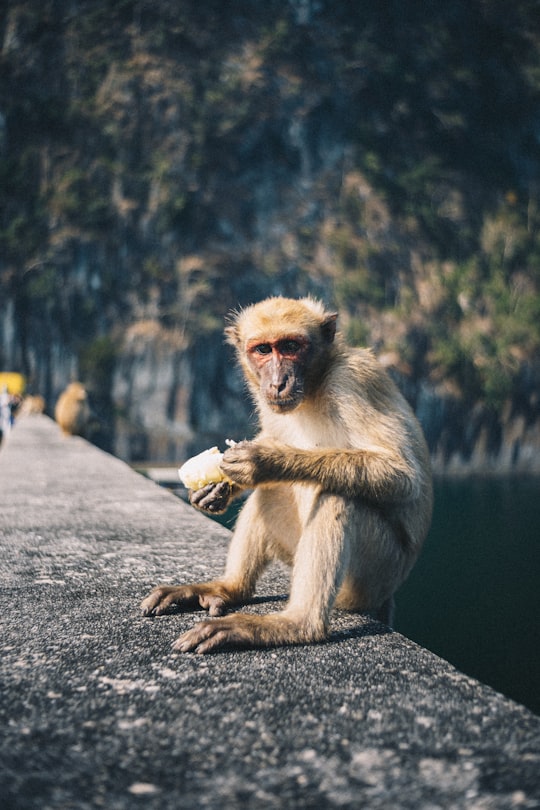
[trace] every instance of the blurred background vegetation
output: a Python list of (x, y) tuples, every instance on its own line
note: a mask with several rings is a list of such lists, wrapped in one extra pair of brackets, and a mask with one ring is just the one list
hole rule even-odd
[(273, 294), (316, 294), (340, 310), (341, 327), (353, 342), (371, 344), (398, 380), (422, 419), (434, 457), (442, 469), (455, 457), (467, 462), (482, 444), (497, 458), (505, 442), (513, 459), (540, 441), (540, 250), (539, 227), (540, 151), (540, 7), (536, 1), (472, 0), (385, 3), (337, 0), (205, 0), (116, 0), (9, 0), (0, 13), (0, 367), (22, 371), (50, 406), (68, 379), (82, 376), (92, 390), (101, 424), (99, 442), (127, 458), (175, 456), (250, 422), (240, 380), (228, 371), (220, 334), (227, 310)]

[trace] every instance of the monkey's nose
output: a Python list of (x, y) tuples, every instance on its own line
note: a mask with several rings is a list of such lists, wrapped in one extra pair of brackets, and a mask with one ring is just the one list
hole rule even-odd
[(277, 381), (270, 384), (270, 389), (272, 393), (276, 396), (278, 396), (286, 390), (288, 383), (288, 376), (285, 376)]

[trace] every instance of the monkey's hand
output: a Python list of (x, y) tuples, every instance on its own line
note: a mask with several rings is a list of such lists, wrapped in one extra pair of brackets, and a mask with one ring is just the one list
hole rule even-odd
[(247, 441), (240, 442), (225, 451), (220, 466), (225, 475), (241, 487), (250, 488), (262, 483), (280, 480), (278, 462), (282, 455), (279, 445), (267, 440)]
[(233, 489), (229, 481), (223, 481), (216, 483), (211, 483), (197, 490), (189, 490), (189, 499), (191, 504), (202, 511), (214, 514), (221, 514), (226, 511), (233, 497)]
[(225, 583), (218, 581), (213, 582), (174, 586), (164, 585), (156, 587), (141, 603), (140, 607), (144, 616), (158, 616), (168, 612), (176, 606), (183, 610), (192, 607), (199, 607), (208, 610), (210, 616), (220, 616), (225, 612), (228, 605), (236, 602), (236, 593), (227, 587)]

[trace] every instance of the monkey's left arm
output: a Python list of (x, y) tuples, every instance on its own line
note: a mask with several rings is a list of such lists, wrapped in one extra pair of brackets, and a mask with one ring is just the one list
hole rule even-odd
[(264, 440), (243, 442), (225, 452), (221, 466), (225, 474), (237, 484), (246, 487), (284, 482), (310, 482), (319, 484), (323, 490), (351, 498), (362, 497), (376, 503), (403, 502), (417, 494), (418, 486), (416, 471), (403, 456), (383, 448), (363, 449), (343, 449), (329, 448), (305, 450)]

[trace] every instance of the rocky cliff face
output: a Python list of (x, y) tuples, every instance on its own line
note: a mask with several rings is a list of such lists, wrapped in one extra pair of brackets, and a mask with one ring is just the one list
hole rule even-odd
[[(473, 404), (441, 386), (434, 387), (421, 382), (415, 395), (409, 397), (423, 426), (431, 450), (433, 470), (439, 475), (462, 476), (474, 474), (483, 475), (540, 474), (540, 419), (538, 390), (540, 370), (538, 366), (533, 373), (523, 375), (522, 386), (515, 391), (515, 399), (508, 402), (500, 413), (480, 402)], [(406, 381), (402, 386), (406, 392), (409, 388)]]
[(540, 246), (537, 198), (538, 44), (528, 2), (508, 13), (479, 1), (381, 10), (377, 4), (270, 2), (142, 2), (30, 2), (0, 10), (0, 203), (0, 367), (25, 372), (31, 389), (46, 396), (50, 412), (60, 391), (71, 378), (82, 378), (89, 388), (96, 415), (90, 438), (127, 459), (177, 460), (194, 450), (253, 433), (251, 407), (221, 335), (226, 312), (271, 294), (320, 296), (339, 310), (341, 327), (352, 343), (371, 344), (413, 404), (426, 430), (437, 471), (539, 471)]

